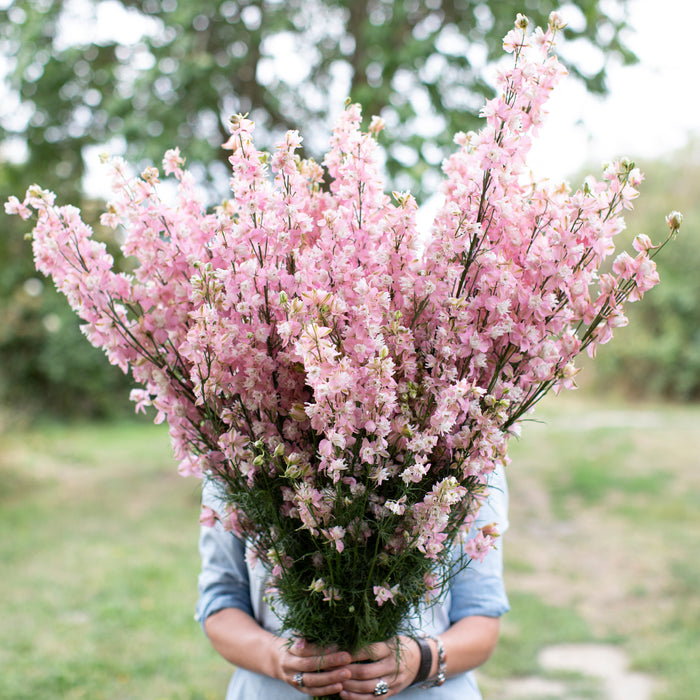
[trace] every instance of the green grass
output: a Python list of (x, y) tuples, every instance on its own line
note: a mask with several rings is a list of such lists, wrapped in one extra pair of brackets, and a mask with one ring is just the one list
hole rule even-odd
[(512, 676), (525, 676), (537, 670), (537, 654), (543, 647), (566, 640), (568, 642), (591, 642), (594, 637), (585, 621), (572, 609), (562, 606), (548, 605), (542, 597), (529, 593), (514, 591), (509, 595), (512, 610), (503, 620), (497, 653), (491, 659), (488, 666), (488, 674), (494, 678), (504, 678)]
[[(0, 471), (0, 700), (72, 699), (105, 700), (221, 700), (231, 671), (210, 647), (192, 616), (196, 599), (198, 510), (198, 482), (177, 476), (165, 427), (135, 422), (109, 424), (45, 425), (3, 433)], [(503, 541), (512, 611), (504, 618), (499, 648), (481, 672), (486, 698), (496, 697), (503, 680), (544, 674), (537, 661), (539, 651), (550, 644), (599, 641), (620, 644), (636, 668), (659, 680), (657, 700), (696, 700), (700, 689), (700, 408), (665, 405), (639, 406), (568, 396), (546, 401), (536, 413), (541, 422), (525, 424), (522, 438), (512, 443), (510, 468), (511, 526)], [(595, 679), (553, 674), (549, 678), (564, 680), (575, 698), (601, 698)]]
[(501, 644), (483, 671), (487, 688), (494, 679), (542, 674), (537, 662), (537, 651), (548, 644), (593, 641), (618, 643), (629, 655), (633, 669), (652, 675), (657, 681), (656, 700), (689, 700), (700, 697), (700, 459), (700, 410), (697, 406), (639, 405), (574, 396), (548, 398), (536, 413), (539, 422), (525, 425), (522, 437), (511, 444), (509, 475), (511, 495), (511, 530), (505, 535), (506, 579), (514, 610), (504, 619)]
[(54, 426), (4, 436), (0, 467), (0, 515), (2, 576), (0, 580), (0, 696), (1, 700), (162, 698), (188, 700), (223, 697), (230, 670), (212, 651), (192, 615), (196, 598), (198, 513), (197, 481), (179, 478), (171, 458), (167, 430), (147, 424), (125, 423), (110, 425)]

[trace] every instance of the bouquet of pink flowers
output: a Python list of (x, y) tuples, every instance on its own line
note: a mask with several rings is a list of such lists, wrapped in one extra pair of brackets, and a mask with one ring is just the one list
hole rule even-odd
[[(271, 155), (255, 149), (252, 122), (241, 115), (231, 120), (232, 197), (207, 212), (177, 149), (167, 152), (162, 168), (179, 183), (173, 204), (159, 198), (159, 171), (153, 167), (132, 178), (121, 160), (113, 161), (115, 195), (101, 221), (124, 232), (123, 252), (137, 261), (131, 274), (114, 272), (112, 260), (73, 206), (56, 207), (53, 194), (32, 186), (23, 203), (13, 197), (7, 210), (25, 217), (37, 210), (33, 241), (37, 268), (51, 277), (83, 320), (86, 337), (143, 387), (132, 392), (138, 410), (153, 405), (157, 422), (167, 421), (181, 473), (218, 481), (228, 504), (228, 512), (202, 516), (216, 517), (250, 543), (284, 606), (284, 626), (317, 643), (353, 650), (396, 633), (412, 608), (441, 583), (451, 548), (472, 527), (493, 468), (507, 460), (507, 443), (521, 419), (547, 391), (574, 387), (575, 356), (609, 340), (614, 328), (625, 324), (624, 302), (637, 300), (658, 281), (652, 256), (659, 248), (643, 234), (603, 272), (642, 176), (631, 162), (609, 164), (599, 182), (590, 177), (579, 191), (529, 178), (525, 160), (550, 91), (565, 71), (551, 52), (559, 20), (554, 14), (546, 31), (529, 32), (521, 15), (503, 45), (515, 60), (500, 76), (500, 95), (482, 109), (487, 125), (478, 133), (456, 135), (457, 151), (444, 163), (444, 199), (423, 252), (415, 223), (416, 203), (409, 193), (383, 193), (376, 136), (384, 124), (376, 116), (363, 133), (359, 106), (348, 105), (334, 131), (323, 167), (296, 154), (301, 138), (292, 131)], [(498, 536), (488, 525), (464, 544), (467, 558), (482, 558)], [(672, 233), (679, 229), (679, 213), (667, 219)]]

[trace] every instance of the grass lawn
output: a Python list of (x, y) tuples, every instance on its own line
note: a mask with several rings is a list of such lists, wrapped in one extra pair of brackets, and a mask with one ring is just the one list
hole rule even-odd
[(634, 670), (643, 671), (657, 679), (655, 698), (662, 700), (696, 700), (700, 695), (700, 408), (696, 406), (638, 405), (573, 394), (546, 399), (534, 415), (539, 422), (524, 423), (522, 437), (511, 443), (509, 473), (511, 527), (505, 538), (506, 580), (514, 610), (504, 619), (501, 641), (495, 654), (484, 669), (484, 688), (498, 690), (498, 679), (538, 674), (537, 652), (548, 644), (592, 641), (618, 644), (627, 654)]
[(170, 452), (167, 429), (149, 424), (126, 423), (110, 425), (50, 426), (16, 434), (4, 434), (0, 462), (0, 560), (3, 566), (0, 581), (0, 697), (4, 700), (142, 699), (213, 700), (223, 697), (230, 671), (211, 649), (193, 618), (198, 568), (197, 542), (199, 505), (198, 482), (178, 476)]
[[(192, 615), (196, 598), (198, 483), (178, 476), (170, 452), (167, 429), (145, 423), (127, 422), (107, 425), (47, 425), (3, 433), (0, 458), (0, 700), (75, 699), (220, 700), (231, 671), (210, 648)], [(658, 678), (658, 700), (697, 700), (700, 689), (700, 408), (616, 403), (570, 395), (544, 402), (535, 416), (543, 422), (525, 424), (522, 438), (512, 443), (509, 477), (511, 496), (511, 528), (504, 541), (507, 581), (513, 609), (504, 620), (500, 647), (481, 673), (486, 698), (497, 697), (504, 680), (541, 674), (536, 654), (549, 644), (590, 641), (612, 642), (625, 650), (636, 668)], [(581, 697), (597, 697), (584, 680), (570, 679)]]

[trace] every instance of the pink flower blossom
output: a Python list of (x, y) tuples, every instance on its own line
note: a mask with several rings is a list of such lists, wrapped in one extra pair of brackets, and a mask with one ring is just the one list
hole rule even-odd
[(464, 549), (470, 558), (477, 561), (482, 561), (494, 544), (498, 534), (495, 524), (491, 524), (485, 526), (478, 530), (476, 534), (464, 543)]
[(373, 592), (377, 603), (380, 607), (388, 601), (394, 602), (394, 598), (399, 594), (399, 583), (389, 588), (386, 586), (373, 586)]
[(7, 214), (18, 214), (22, 219), (26, 220), (31, 217), (31, 210), (15, 196), (10, 196), (5, 204), (5, 210)]
[(337, 526), (330, 527), (332, 528), (321, 530), (329, 542), (333, 543), (338, 553), (342, 553), (345, 546), (343, 539), (346, 533), (345, 527)]
[(199, 520), (200, 524), (206, 527), (214, 527), (214, 526), (218, 519), (217, 513), (208, 506), (202, 506)]
[(164, 156), (163, 161), (163, 169), (166, 175), (178, 174), (182, 173), (181, 168), (185, 162), (184, 158), (181, 156), (179, 148), (175, 148), (167, 151)]

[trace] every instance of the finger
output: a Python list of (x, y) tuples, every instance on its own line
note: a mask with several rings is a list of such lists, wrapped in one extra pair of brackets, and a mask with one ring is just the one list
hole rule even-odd
[(296, 672), (311, 673), (330, 670), (348, 666), (351, 661), (350, 655), (346, 652), (336, 652), (336, 653), (320, 656), (297, 657), (290, 655), (286, 658), (284, 666), (294, 673)]
[(334, 683), (325, 685), (312, 687), (305, 684), (301, 687), (295, 685), (294, 687), (306, 696), (318, 697), (323, 696), (323, 697), (331, 695), (340, 694), (343, 688), (342, 683)]
[(350, 677), (354, 680), (372, 680), (376, 681), (383, 676), (396, 673), (396, 665), (393, 659), (386, 658), (377, 662), (369, 663), (364, 663), (350, 664), (347, 668), (350, 672)]
[(365, 698), (372, 696), (378, 683), (382, 680), (390, 687), (389, 695), (396, 694), (411, 683), (413, 676), (397, 662), (396, 657), (388, 657), (380, 662), (364, 664), (352, 664), (346, 668), (352, 672), (351, 678), (343, 683), (344, 690), (352, 695)]
[[(346, 700), (369, 700), (376, 697), (374, 693), (382, 679), (375, 678), (370, 681), (348, 681), (343, 684), (343, 689), (339, 695)], [(385, 680), (387, 692), (380, 695), (383, 697), (389, 697), (396, 694), (400, 688), (394, 686)]]
[(297, 638), (289, 648), (290, 653), (296, 656), (303, 657), (317, 656), (324, 657), (334, 653), (340, 652), (337, 646), (322, 647), (311, 643), (303, 639)]
[(389, 645), (384, 642), (369, 645), (354, 653), (352, 657), (353, 661), (364, 661), (371, 660), (375, 661), (386, 657), (393, 653)]
[(328, 696), (329, 695), (340, 694), (342, 690), (342, 684), (338, 684), (334, 685), (325, 686), (320, 688), (303, 688), (302, 690), (306, 695), (314, 697)]
[(311, 672), (307, 673), (295, 673), (289, 682), (293, 687), (308, 695), (317, 696), (332, 695), (338, 693), (342, 690), (344, 681), (348, 680), (349, 676), (349, 671), (345, 668), (326, 672), (315, 673)]
[(314, 644), (302, 638), (296, 637), (289, 648), (292, 653), (301, 656), (316, 655), (327, 652), (337, 651), (337, 647), (329, 647), (325, 648)]
[(297, 640), (285, 650), (285, 657), (282, 662), (282, 667), (291, 672), (312, 672), (344, 666), (352, 662), (352, 656), (347, 652), (338, 651), (335, 647), (322, 648), (309, 643), (304, 640)]

